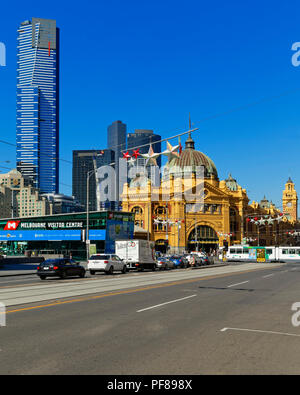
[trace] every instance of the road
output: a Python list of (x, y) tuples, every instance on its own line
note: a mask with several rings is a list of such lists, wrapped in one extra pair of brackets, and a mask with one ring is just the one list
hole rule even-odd
[(300, 263), (279, 265), (247, 264), (200, 270), (182, 270), (159, 273), (134, 273), (123, 276), (96, 276), (92, 278), (62, 281), (53, 279), (45, 282), (4, 284), (0, 281), (0, 300), (7, 304), (6, 326), (0, 328), (0, 374), (154, 374), (300, 374), (300, 328), (292, 325), (292, 304), (300, 301)]

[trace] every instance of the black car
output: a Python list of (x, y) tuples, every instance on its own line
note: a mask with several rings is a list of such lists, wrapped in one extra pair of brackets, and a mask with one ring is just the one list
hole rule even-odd
[(74, 260), (66, 258), (60, 258), (58, 259), (50, 259), (46, 260), (41, 264), (37, 268), (37, 274), (43, 281), (48, 277), (55, 277), (66, 278), (69, 276), (78, 276), (82, 278), (85, 276), (86, 271), (84, 267), (77, 264)]

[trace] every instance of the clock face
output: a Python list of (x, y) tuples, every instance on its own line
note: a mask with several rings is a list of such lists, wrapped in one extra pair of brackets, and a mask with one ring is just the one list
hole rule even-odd
[(289, 202), (285, 205), (288, 207), (292, 207), (292, 202)]

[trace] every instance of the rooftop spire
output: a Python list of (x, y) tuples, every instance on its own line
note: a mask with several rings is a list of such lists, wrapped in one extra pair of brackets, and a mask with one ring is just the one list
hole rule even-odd
[(185, 146), (186, 144), (186, 149), (195, 149), (194, 140), (192, 139), (191, 132), (191, 117), (189, 112), (189, 132), (188, 139), (186, 141)]

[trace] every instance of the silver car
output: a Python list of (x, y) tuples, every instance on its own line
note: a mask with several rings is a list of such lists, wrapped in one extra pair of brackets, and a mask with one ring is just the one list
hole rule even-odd
[(159, 270), (163, 270), (174, 269), (175, 268), (175, 264), (169, 259), (166, 257), (160, 257), (159, 259), (158, 257), (156, 264), (157, 264), (157, 268), (161, 269)]

